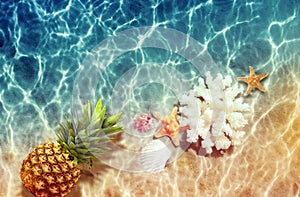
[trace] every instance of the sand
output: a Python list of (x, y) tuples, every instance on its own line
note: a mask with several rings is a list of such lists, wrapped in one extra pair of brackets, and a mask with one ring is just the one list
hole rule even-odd
[[(287, 196), (300, 196), (300, 83), (297, 78), (300, 74), (298, 67), (284, 67), (279, 69), (268, 77), (268, 82), (264, 83), (268, 91), (262, 94), (256, 90), (252, 96), (246, 98), (246, 102), (252, 103), (252, 114), (249, 118), (249, 123), (245, 129), (247, 133), (243, 144), (233, 148), (223, 154), (215, 154), (208, 156), (199, 156), (194, 149), (190, 148), (176, 161), (167, 165), (164, 171), (156, 173), (134, 173), (117, 170), (105, 165), (97, 164), (92, 172), (84, 171), (78, 183), (68, 197), (106, 197), (157, 196), (161, 197), (222, 196), (245, 196), (249, 197), (264, 196), (280, 197)], [(3, 154), (0, 169), (1, 176), (0, 193), (10, 197), (28, 197), (32, 196), (23, 186), (18, 175), (18, 169), (23, 156), (14, 152), (11, 152), (1, 145)]]

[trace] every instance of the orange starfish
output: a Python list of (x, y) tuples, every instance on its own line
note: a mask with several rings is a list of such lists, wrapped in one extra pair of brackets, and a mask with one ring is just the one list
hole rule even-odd
[(265, 73), (258, 75), (256, 75), (252, 66), (249, 66), (250, 73), (249, 77), (238, 77), (238, 80), (242, 81), (248, 84), (248, 87), (246, 91), (245, 96), (249, 95), (249, 94), (254, 88), (258, 88), (260, 91), (264, 92), (267, 90), (261, 85), (260, 81), (269, 75), (267, 74), (269, 73)]
[(175, 146), (178, 146), (179, 144), (179, 140), (177, 134), (181, 131), (185, 131), (190, 128), (189, 127), (188, 125), (181, 127), (179, 122), (177, 119), (178, 107), (174, 107), (172, 110), (172, 111), (169, 116), (165, 119), (162, 119), (158, 114), (154, 112), (153, 115), (155, 118), (162, 122), (162, 124), (160, 128), (156, 133), (154, 136), (156, 137), (154, 138), (159, 138), (164, 136), (168, 136), (172, 141)]

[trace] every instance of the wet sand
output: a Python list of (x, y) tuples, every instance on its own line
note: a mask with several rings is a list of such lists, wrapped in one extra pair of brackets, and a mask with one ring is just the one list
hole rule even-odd
[[(245, 102), (251, 102), (255, 113), (250, 117), (249, 124), (245, 129), (247, 135), (243, 144), (234, 148), (222, 155), (216, 154), (209, 156), (199, 156), (193, 149), (189, 149), (175, 162), (168, 165), (165, 170), (154, 174), (144, 173), (131, 173), (117, 170), (104, 165), (96, 165), (91, 175), (88, 171), (82, 173), (80, 180), (69, 196), (74, 197), (101, 197), (162, 196), (166, 197), (217, 196), (273, 196), (277, 197), (290, 196), (300, 196), (300, 83), (297, 78), (300, 74), (298, 67), (286, 67), (279, 69), (268, 78), (269, 82), (264, 84), (269, 92), (263, 93), (254, 92), (254, 97), (248, 97)], [(23, 156), (8, 153), (3, 149), (0, 171), (1, 175), (0, 193), (10, 197), (28, 197), (32, 196), (22, 185), (18, 175), (19, 165)]]

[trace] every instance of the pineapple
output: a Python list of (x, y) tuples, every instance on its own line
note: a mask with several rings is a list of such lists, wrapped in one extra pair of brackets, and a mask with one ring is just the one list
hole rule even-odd
[(102, 144), (114, 139), (110, 136), (122, 131), (122, 128), (116, 124), (120, 121), (121, 113), (113, 116), (106, 117), (106, 106), (102, 107), (102, 100), (99, 99), (93, 113), (90, 102), (83, 106), (83, 111), (80, 118), (72, 119), (66, 118), (65, 124), (59, 122), (59, 128), (56, 129), (57, 143), (49, 142), (41, 144), (37, 147), (23, 160), (20, 171), (20, 176), (25, 187), (33, 194), (38, 197), (63, 197), (67, 195), (78, 181), (80, 174), (80, 170), (77, 166), (80, 164), (87, 164), (92, 168), (92, 163), (104, 153), (110, 149)]

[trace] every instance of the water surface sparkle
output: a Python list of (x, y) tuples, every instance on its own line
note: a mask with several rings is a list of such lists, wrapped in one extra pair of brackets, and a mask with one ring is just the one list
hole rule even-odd
[[(77, 197), (86, 196), (243, 196), (300, 196), (300, 33), (300, 4), (296, 1), (275, 0), (271, 2), (262, 0), (244, 1), (226, 0), (192, 1), (144, 1), (140, 0), (108, 1), (86, 1), (74, 0), (52, 1), (37, 0), (11, 1), (0, 0), (0, 154), (0, 194), (10, 197), (21, 196), (32, 196), (23, 186), (19, 176), (19, 167), (23, 158), (37, 145), (46, 141), (53, 141), (53, 131), (57, 122), (62, 120), (65, 115), (71, 113), (74, 82), (84, 60), (100, 42), (125, 30), (141, 27), (166, 27), (179, 31), (197, 40), (211, 56), (220, 72), (225, 75), (229, 74), (235, 79), (240, 76), (248, 75), (248, 66), (253, 66), (257, 73), (269, 72), (269, 76), (262, 83), (268, 92), (255, 91), (244, 101), (252, 105), (244, 143), (227, 151), (224, 155), (197, 156), (192, 146), (178, 160), (167, 165), (166, 169), (156, 174), (127, 172), (112, 168), (106, 165), (96, 165), (92, 172), (84, 171), (77, 186), (73, 190), (69, 196)], [(103, 96), (108, 98), (116, 94), (113, 89), (122, 75), (139, 65), (165, 65), (175, 68), (192, 82), (198, 73), (193, 68), (188, 60), (172, 51), (149, 48), (142, 49), (137, 46), (111, 62), (97, 83), (96, 97)], [(158, 94), (165, 91), (172, 96), (172, 90), (164, 89), (155, 91)], [(160, 108), (156, 101), (144, 109), (152, 105), (156, 109)], [(137, 87), (136, 92), (141, 92)]]

